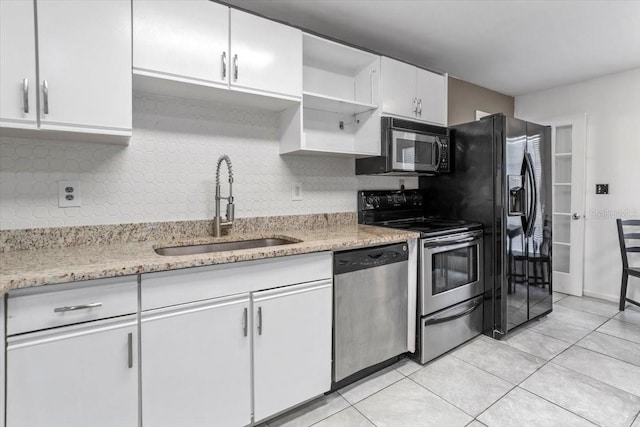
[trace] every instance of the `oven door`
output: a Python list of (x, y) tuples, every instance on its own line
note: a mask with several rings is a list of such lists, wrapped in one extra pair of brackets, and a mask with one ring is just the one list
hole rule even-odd
[(441, 142), (437, 136), (392, 129), (391, 132), (391, 167), (393, 170), (404, 171), (427, 172), (437, 172), (439, 165), (441, 155)]
[(421, 284), (420, 288), (421, 296), (421, 315), (427, 315), (482, 294), (484, 290), (482, 268), (483, 262), (482, 235), (480, 231), (475, 233), (464, 233), (432, 239), (423, 239), (422, 243)]

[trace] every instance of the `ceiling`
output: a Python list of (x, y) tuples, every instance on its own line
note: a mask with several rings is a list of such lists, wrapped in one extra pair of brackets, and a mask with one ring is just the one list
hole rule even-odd
[(513, 96), (585, 80), (640, 66), (640, 0), (530, 0), (526, 1), (488, 0), (224, 0), (228, 4), (320, 34), (433, 70), (448, 73), (452, 76)]

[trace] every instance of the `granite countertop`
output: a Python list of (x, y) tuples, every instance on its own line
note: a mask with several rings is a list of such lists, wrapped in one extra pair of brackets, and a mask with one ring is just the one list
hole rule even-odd
[[(404, 241), (419, 237), (419, 233), (357, 224), (350, 224), (317, 229), (275, 230), (264, 232), (245, 233), (216, 238), (209, 236), (190, 238), (182, 240), (152, 240), (140, 242), (88, 245), (45, 249), (8, 251), (0, 254), (0, 295), (13, 289), (136, 274), (267, 258), (316, 252), (328, 250), (335, 251)], [(291, 238), (300, 242), (286, 245), (203, 254), (180, 256), (162, 256), (155, 253), (154, 248), (263, 238), (278, 237)]]

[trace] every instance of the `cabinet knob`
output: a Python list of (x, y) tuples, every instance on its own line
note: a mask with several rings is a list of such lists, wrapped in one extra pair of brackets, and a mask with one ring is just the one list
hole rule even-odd
[(572, 219), (577, 220), (581, 218), (581, 215), (577, 213), (573, 213), (572, 218)]
[(422, 101), (420, 98), (418, 101), (418, 109), (417, 114), (421, 116), (422, 110)]
[(413, 110), (411, 110), (415, 113), (413, 114), (417, 114), (417, 108), (418, 110), (417, 102), (417, 98), (414, 98), (413, 101)]

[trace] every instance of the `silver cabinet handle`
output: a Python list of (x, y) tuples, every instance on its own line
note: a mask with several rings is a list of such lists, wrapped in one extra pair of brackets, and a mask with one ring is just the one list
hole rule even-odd
[(29, 113), (28, 91), (28, 79), (24, 77), (23, 82), (23, 109), (24, 113)]
[(581, 215), (577, 213), (573, 213), (572, 218), (572, 219), (577, 220), (581, 218)]
[(243, 317), (243, 332), (245, 337), (249, 336), (248, 335), (248, 309), (246, 308), (244, 308)]
[(262, 335), (263, 328), (262, 317), (262, 309), (260, 306), (258, 309), (258, 327), (257, 325), (259, 335)]
[(234, 56), (234, 80), (238, 81), (238, 74), (239, 70), (238, 63), (238, 56), (236, 53)]
[(417, 114), (421, 116), (422, 112), (422, 101), (420, 98), (418, 101), (417, 107), (418, 109)]
[(413, 110), (414, 114), (417, 114), (417, 98), (414, 98), (413, 101)]
[(128, 333), (128, 368), (133, 368), (133, 333)]
[(221, 63), (222, 61), (222, 79), (226, 79), (226, 68), (227, 70), (226, 61), (226, 51), (222, 53)]
[(49, 114), (49, 102), (48, 104), (49, 99), (48, 88), (48, 84), (46, 80), (43, 80), (43, 113), (45, 114)]
[(65, 312), (88, 309), (92, 308), (101, 307), (103, 303), (99, 302), (95, 302), (97, 303), (92, 303), (74, 306), (67, 306), (55, 308), (54, 313)]

